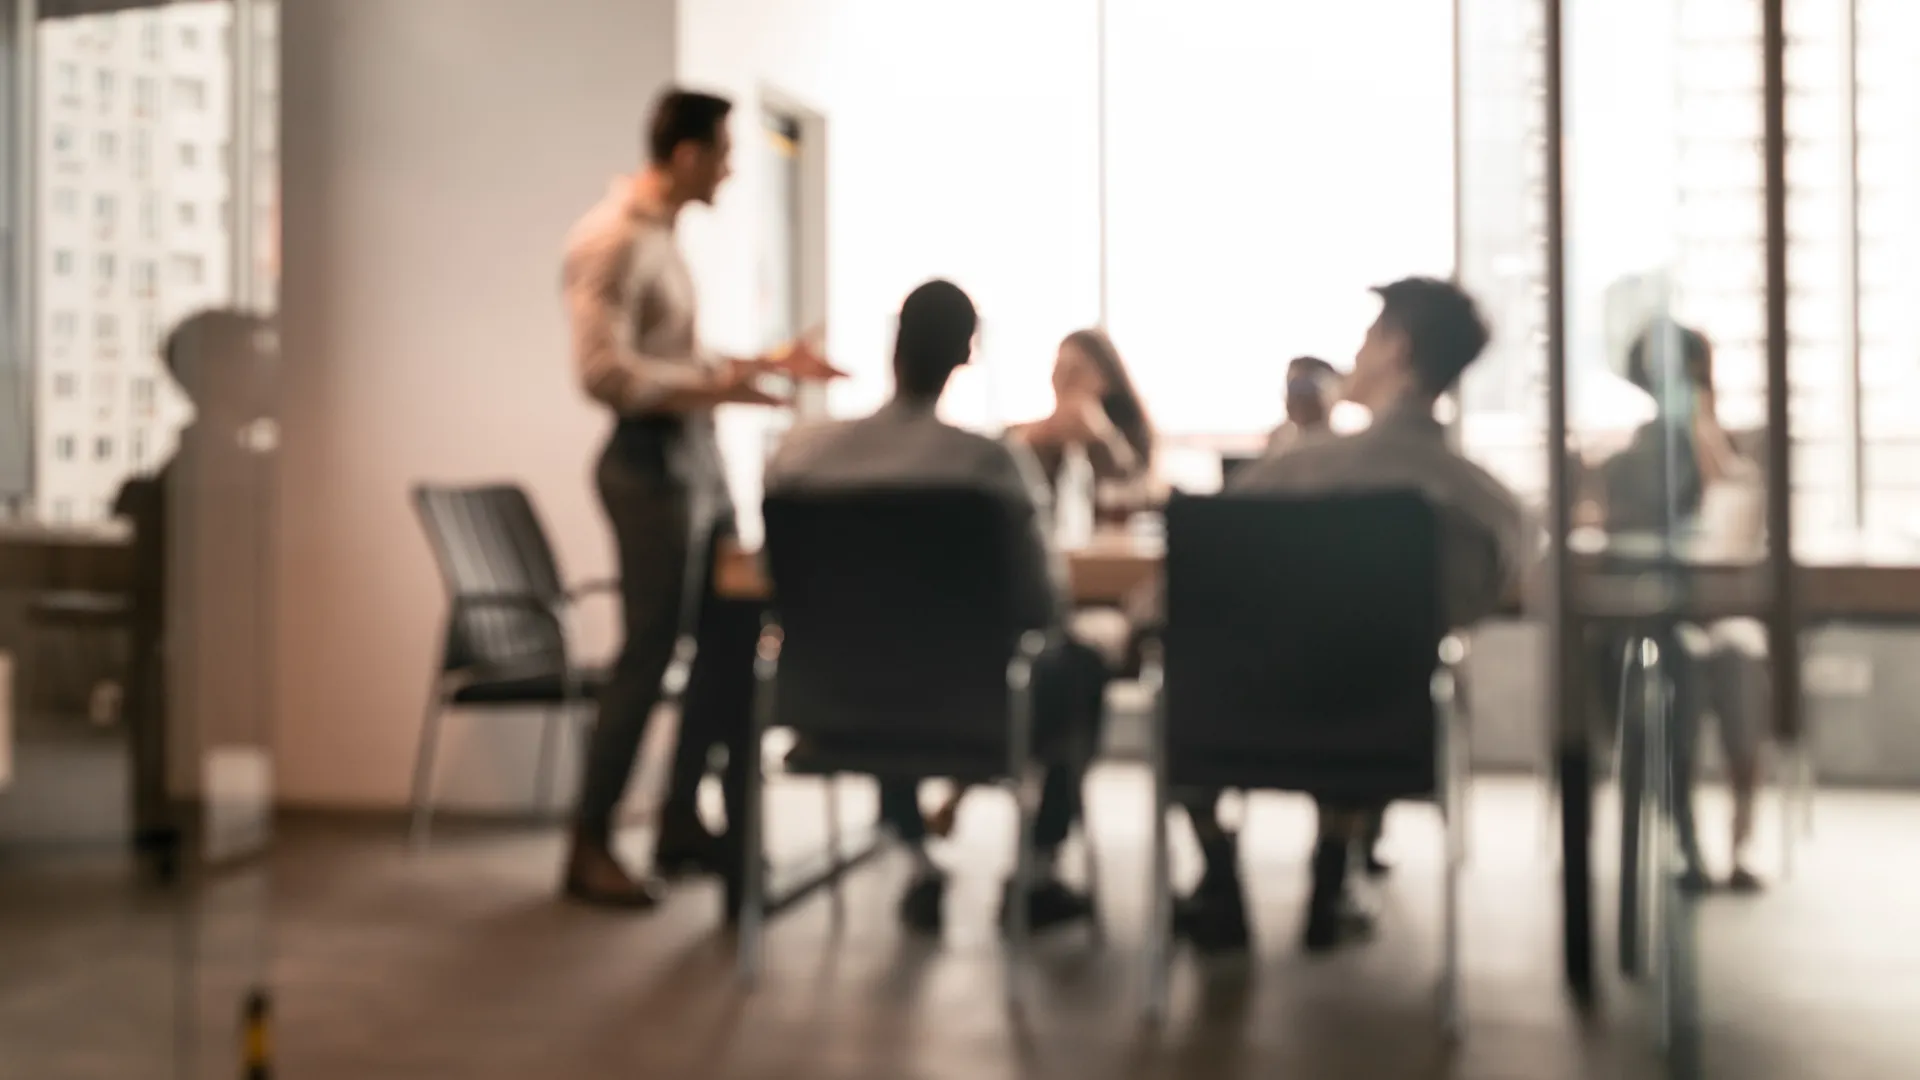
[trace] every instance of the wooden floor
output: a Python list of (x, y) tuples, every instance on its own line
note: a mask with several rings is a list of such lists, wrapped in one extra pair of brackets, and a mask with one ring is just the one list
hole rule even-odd
[[(843, 923), (823, 895), (773, 925), (763, 986), (745, 996), (732, 983), (732, 947), (714, 931), (714, 892), (689, 886), (661, 912), (641, 918), (564, 907), (551, 897), (560, 843), (552, 831), (445, 830), (425, 855), (409, 853), (391, 828), (344, 822), (296, 822), (284, 832), (267, 873), (234, 875), (200, 894), (196, 918), (181, 918), (170, 899), (131, 887), (111, 858), (79, 856), (0, 866), (0, 1080), (236, 1076), (233, 1012), (240, 991), (264, 969), (276, 995), (279, 1078), (848, 1078), (1462, 1077), (1540, 1080), (1659, 1076), (1639, 994), (1611, 985), (1598, 1016), (1584, 1020), (1560, 992), (1554, 876), (1538, 789), (1512, 780), (1480, 785), (1466, 903), (1469, 1038), (1450, 1050), (1433, 1025), (1438, 883), (1431, 812), (1399, 809), (1388, 827), (1398, 871), (1379, 893), (1384, 933), (1371, 947), (1324, 962), (1304, 959), (1293, 946), (1310, 820), (1302, 804), (1277, 798), (1255, 801), (1247, 860), (1261, 937), (1255, 960), (1205, 965), (1179, 960), (1172, 1019), (1157, 1032), (1136, 1022), (1146, 849), (1145, 776), (1116, 766), (1095, 777), (1091, 803), (1109, 912), (1107, 941), (1069, 932), (1041, 948), (1028, 1012), (1006, 1008), (993, 920), (1011, 810), (992, 794), (972, 798), (945, 856), (958, 870), (945, 941), (925, 944), (899, 932), (891, 910), (906, 868), (891, 858), (863, 870), (848, 889)], [(1911, 1075), (1920, 1051), (1920, 878), (1905, 855), (1920, 824), (1920, 797), (1827, 794), (1797, 875), (1757, 901), (1714, 898), (1699, 907), (1708, 1076), (1755, 1080), (1885, 1078)], [(775, 849), (789, 852), (817, 836), (819, 787), (795, 781), (772, 800)], [(853, 791), (845, 801), (854, 821), (871, 814), (871, 795)]]

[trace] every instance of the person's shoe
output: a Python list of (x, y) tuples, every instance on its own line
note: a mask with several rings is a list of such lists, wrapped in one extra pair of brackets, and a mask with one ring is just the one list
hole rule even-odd
[(693, 876), (723, 876), (728, 868), (723, 838), (711, 833), (696, 819), (689, 821), (663, 822), (656, 839), (653, 861), (654, 872), (669, 880)]
[(1372, 917), (1354, 904), (1346, 888), (1350, 844), (1344, 841), (1323, 839), (1316, 847), (1312, 865), (1313, 882), (1303, 940), (1308, 952), (1323, 953), (1357, 940), (1364, 940), (1372, 935)]
[(650, 910), (658, 905), (662, 898), (660, 890), (648, 881), (631, 876), (604, 844), (577, 842), (568, 860), (562, 890), (566, 898), (590, 906), (628, 910)]
[(1201, 953), (1218, 954), (1245, 952), (1250, 948), (1250, 928), (1247, 921), (1244, 900), (1236, 881), (1226, 887), (1210, 886), (1205, 883), (1190, 895), (1175, 901), (1172, 923), (1173, 934), (1177, 939), (1186, 941)]
[[(1092, 918), (1095, 908), (1087, 894), (1071, 888), (1054, 877), (1034, 883), (1026, 898), (1028, 926), (1031, 933), (1038, 934), (1071, 922)], [(1013, 884), (1010, 880), (1003, 890), (1000, 919), (1003, 930), (1010, 928), (1014, 897)]]
[(1370, 880), (1379, 880), (1391, 875), (1392, 865), (1380, 858), (1377, 849), (1368, 849), (1364, 855), (1362, 865), (1363, 871)]
[(1244, 892), (1238, 873), (1237, 838), (1229, 834), (1201, 838), (1206, 870), (1190, 896), (1175, 901), (1171, 928), (1176, 938), (1187, 941), (1202, 953), (1224, 953), (1244, 951), (1250, 946), (1250, 930), (1246, 915)]
[(944, 928), (944, 900), (947, 882), (946, 876), (937, 870), (922, 870), (910, 884), (900, 899), (898, 911), (901, 922), (911, 930), (924, 935), (939, 936)]
[(1344, 895), (1329, 907), (1317, 904), (1311, 907), (1303, 937), (1304, 948), (1311, 953), (1326, 953), (1346, 945), (1364, 942), (1372, 939), (1376, 930), (1374, 917), (1349, 895)]
[(1712, 892), (1716, 886), (1712, 877), (1699, 867), (1689, 867), (1678, 875), (1676, 883), (1680, 891), (1687, 896), (1701, 896)]
[(950, 836), (957, 820), (957, 812), (961, 799), (956, 794), (945, 802), (926, 818), (926, 826), (929, 836), (944, 839)]
[(1730, 874), (1726, 884), (1727, 891), (1742, 895), (1754, 895), (1764, 892), (1766, 888), (1765, 882), (1750, 870), (1738, 865)]

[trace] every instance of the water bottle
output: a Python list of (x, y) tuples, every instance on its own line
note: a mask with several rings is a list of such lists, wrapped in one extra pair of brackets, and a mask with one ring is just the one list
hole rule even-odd
[(1095, 527), (1095, 475), (1084, 445), (1073, 443), (1066, 448), (1055, 491), (1055, 540), (1063, 550), (1072, 550), (1084, 547), (1092, 540)]

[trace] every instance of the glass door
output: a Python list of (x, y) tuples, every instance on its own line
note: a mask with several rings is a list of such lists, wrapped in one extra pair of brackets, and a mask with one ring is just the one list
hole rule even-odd
[[(232, 1075), (248, 997), (267, 981), (266, 865), (272, 791), (272, 602), (277, 370), (277, 4), (264, 0), (149, 2), (15, 0), (7, 5), (10, 108), (8, 352), (11, 421), (0, 441), (0, 485), (8, 518), (0, 528), (0, 647), (15, 659), (13, 784), (0, 791), (0, 848), (35, 856), (0, 864), (19, 873), (5, 924), (28, 929), (62, 979), (9, 965), (0, 975), (0, 1042), (31, 1048), (50, 1076), (105, 1053), (125, 1056), (115, 1076)], [(70, 995), (7, 993), (54, 982)]]

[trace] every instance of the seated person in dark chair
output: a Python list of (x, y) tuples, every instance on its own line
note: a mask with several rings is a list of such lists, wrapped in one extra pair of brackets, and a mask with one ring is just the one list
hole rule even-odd
[[(271, 392), (278, 355), (274, 324), (261, 316), (224, 309), (210, 309), (188, 316), (170, 332), (161, 347), (161, 360), (195, 411), (194, 421), (178, 431), (176, 453), (155, 472), (129, 478), (118, 493), (112, 511), (134, 527), (133, 568), (128, 629), (130, 651), (126, 695), (134, 763), (132, 798), (136, 849), (152, 859), (162, 878), (173, 875), (183, 836), (169, 785), (170, 736), (168, 634), (205, 632), (205, 624), (230, 626), (245, 618), (249, 600), (241, 593), (200, 600), (197, 624), (180, 625), (169, 611), (168, 580), (183, 555), (168, 542), (181, 534), (179, 495), (183, 485), (200, 493), (198, 514), (238, 514), (232, 500), (247, 497), (260, 461), (234, 442), (232, 433), (272, 411)], [(203, 540), (197, 557), (203, 562), (221, 557), (222, 550)]]
[[(1518, 583), (1533, 534), (1515, 497), (1496, 479), (1449, 448), (1434, 406), (1485, 348), (1490, 334), (1470, 297), (1450, 282), (1415, 277), (1378, 288), (1383, 310), (1365, 337), (1344, 390), (1346, 398), (1370, 409), (1374, 420), (1366, 430), (1350, 436), (1319, 438), (1250, 465), (1236, 477), (1232, 491), (1305, 495), (1410, 490), (1423, 494), (1438, 510), (1441, 522), (1443, 607), (1451, 626), (1462, 629), (1491, 612)], [(1235, 838), (1220, 827), (1214, 813), (1218, 793), (1206, 792), (1184, 800), (1201, 840), (1207, 866), (1198, 888), (1176, 908), (1175, 930), (1206, 950), (1244, 948), (1248, 938)], [(1307, 949), (1322, 952), (1370, 930), (1370, 919), (1351, 903), (1345, 888), (1354, 841), (1363, 839), (1381, 808), (1322, 805), (1304, 938)]]
[[(870, 417), (795, 430), (768, 466), (768, 493), (823, 492), (914, 486), (984, 491), (1004, 497), (1031, 526), (1022, 583), (1037, 625), (1058, 626), (1065, 610), (1059, 595), (1064, 571), (1044, 531), (1047, 484), (1034, 463), (1020, 448), (947, 425), (935, 413), (952, 372), (970, 360), (978, 318), (969, 296), (951, 283), (935, 280), (910, 293), (900, 312), (894, 366), (897, 385), (895, 397)], [(1026, 902), (1035, 931), (1089, 916), (1089, 899), (1046, 871), (1080, 813), (1084, 766), (1098, 740), (1107, 670), (1095, 651), (1068, 639), (1042, 655), (1034, 670), (1035, 747), (1049, 763), (1032, 839), (1044, 870)], [(881, 785), (881, 817), (913, 850), (918, 870), (901, 903), (901, 918), (916, 931), (937, 932), (942, 925), (946, 877), (926, 852), (927, 824), (918, 802), (918, 783), (889, 781)]]

